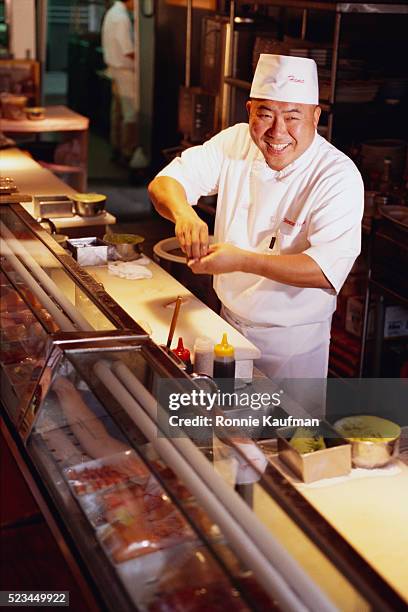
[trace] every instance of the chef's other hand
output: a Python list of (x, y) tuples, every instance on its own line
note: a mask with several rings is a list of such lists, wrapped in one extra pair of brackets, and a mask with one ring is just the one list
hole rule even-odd
[(241, 270), (242, 266), (242, 262), (246, 252), (230, 244), (220, 243), (209, 246), (208, 255), (199, 260), (197, 259), (189, 261), (188, 265), (195, 274), (216, 274), (234, 272)]
[(208, 250), (209, 241), (207, 224), (199, 218), (197, 214), (193, 210), (187, 215), (183, 215), (176, 220), (175, 227), (175, 234), (179, 241), (181, 248), (186, 255), (188, 259), (199, 259), (207, 254)]

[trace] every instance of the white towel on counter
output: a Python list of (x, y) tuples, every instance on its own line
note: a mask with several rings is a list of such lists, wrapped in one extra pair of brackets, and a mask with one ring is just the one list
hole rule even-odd
[[(152, 278), (152, 272), (144, 265), (140, 265), (142, 260), (138, 259), (140, 260), (126, 262), (122, 261), (108, 262), (108, 268), (109, 274), (117, 276), (121, 278), (132, 280), (145, 279)], [(150, 263), (149, 259), (146, 263)]]

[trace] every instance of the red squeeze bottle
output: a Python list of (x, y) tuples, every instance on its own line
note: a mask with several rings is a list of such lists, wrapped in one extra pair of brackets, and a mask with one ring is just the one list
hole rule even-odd
[(185, 348), (183, 344), (183, 340), (182, 337), (179, 337), (178, 344), (176, 348), (172, 349), (172, 352), (180, 358), (186, 365), (186, 369), (189, 374), (192, 370), (192, 366), (190, 358), (190, 353), (189, 349)]

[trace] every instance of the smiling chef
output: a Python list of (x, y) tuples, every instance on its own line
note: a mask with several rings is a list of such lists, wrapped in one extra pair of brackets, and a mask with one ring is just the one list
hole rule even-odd
[[(336, 306), (336, 297), (360, 251), (360, 227), (363, 210), (364, 190), (360, 174), (351, 160), (316, 132), (320, 114), (317, 69), (312, 59), (262, 54), (257, 65), (247, 106), (249, 124), (241, 123), (224, 130), (202, 145), (189, 148), (162, 170), (149, 185), (149, 193), (158, 212), (175, 223), (175, 232), (195, 274), (214, 274), (214, 288), (223, 305), (222, 316), (260, 349), (262, 356), (256, 365), (271, 378), (323, 378), (327, 376), (331, 318)], [(215, 225), (216, 244), (209, 246), (207, 226), (192, 209), (200, 197), (217, 193), (218, 197)]]

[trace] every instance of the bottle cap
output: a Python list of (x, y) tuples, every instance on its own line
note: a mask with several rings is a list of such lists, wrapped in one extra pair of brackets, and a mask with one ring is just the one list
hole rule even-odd
[(190, 360), (190, 353), (189, 349), (185, 348), (183, 344), (183, 340), (182, 337), (179, 337), (178, 344), (176, 348), (171, 351), (176, 354), (182, 361), (186, 362)]
[(195, 339), (194, 348), (194, 352), (198, 351), (205, 352), (212, 352), (213, 350), (214, 343), (213, 342), (209, 337), (201, 336), (202, 337), (198, 337)]
[(220, 357), (234, 357), (234, 347), (228, 343), (227, 337), (227, 333), (224, 333), (220, 344), (216, 344), (214, 348), (214, 352), (215, 356)]

